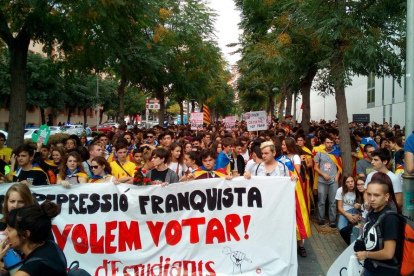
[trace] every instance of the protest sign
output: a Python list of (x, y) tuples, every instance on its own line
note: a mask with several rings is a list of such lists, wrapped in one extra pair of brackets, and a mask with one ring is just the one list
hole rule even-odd
[[(98, 276), (121, 275), (125, 276), (140, 275), (268, 275), (292, 276), (297, 274), (297, 264), (295, 218), (295, 185), (286, 177), (253, 177), (250, 181), (240, 177), (230, 181), (223, 179), (209, 179), (173, 184), (163, 187), (157, 185), (147, 186), (136, 186), (125, 184), (116, 185), (109, 183), (72, 185), (68, 190), (59, 185), (30, 187), (36, 199), (41, 203), (48, 198), (62, 206), (61, 214), (52, 221), (55, 240), (63, 250), (69, 264), (76, 260), (80, 262), (80, 266), (92, 275)], [(1, 184), (0, 191), (2, 201), (10, 184)]]
[(248, 131), (252, 131), (267, 130), (266, 116), (266, 112), (264, 111), (257, 111), (253, 112), (249, 112), (249, 116), (246, 116), (247, 120), (247, 125)]
[(32, 134), (32, 141), (36, 143), (39, 142), (43, 143), (45, 145), (47, 144), (50, 134), (50, 130), (49, 126), (46, 125), (42, 125), (37, 132)]
[(225, 119), (225, 124), (226, 130), (234, 130), (236, 127), (236, 116), (226, 116)]
[(191, 126), (191, 130), (202, 130), (203, 128), (203, 112), (192, 112), (191, 115), (190, 122)]

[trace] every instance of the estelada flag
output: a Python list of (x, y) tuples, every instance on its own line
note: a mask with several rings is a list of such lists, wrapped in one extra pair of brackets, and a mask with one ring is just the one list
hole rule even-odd
[(203, 104), (201, 109), (200, 112), (203, 112), (203, 124), (211, 124), (211, 119), (209, 107), (207, 105)]
[(361, 140), (359, 145), (358, 148), (358, 157), (360, 160), (365, 158), (367, 157), (365, 152), (364, 149), (365, 145), (369, 144), (373, 146), (376, 149), (374, 150), (378, 149), (378, 147), (374, 140), (370, 137), (366, 137)]

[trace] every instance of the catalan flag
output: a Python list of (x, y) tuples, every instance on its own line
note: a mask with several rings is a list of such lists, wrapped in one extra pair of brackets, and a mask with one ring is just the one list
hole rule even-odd
[(370, 137), (366, 137), (361, 140), (357, 150), (357, 152), (359, 160), (366, 158), (366, 154), (364, 150), (365, 145), (369, 144), (373, 146), (376, 149), (378, 149), (378, 147), (374, 140)]
[(211, 119), (209, 107), (207, 105), (203, 104), (201, 109), (200, 112), (203, 112), (203, 123), (206, 124), (211, 124)]

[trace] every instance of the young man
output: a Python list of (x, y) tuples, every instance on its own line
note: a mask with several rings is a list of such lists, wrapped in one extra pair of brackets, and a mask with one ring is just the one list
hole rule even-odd
[(374, 145), (373, 147), (371, 144), (366, 144), (364, 147), (364, 151), (366, 156), (365, 158), (360, 160), (356, 162), (356, 170), (359, 177), (365, 177), (374, 170), (371, 163), (372, 162), (372, 158), (371, 154), (375, 151)]
[(160, 146), (164, 147), (168, 147), (172, 144), (174, 136), (174, 134), (172, 132), (168, 131), (163, 134), (161, 134), (158, 136), (160, 144)]
[(201, 138), (199, 137), (194, 137), (192, 140), (192, 146), (195, 147), (200, 147), (201, 145)]
[(4, 134), (0, 132), (0, 159), (4, 160), (7, 164), (9, 161), (12, 153), (12, 149), (4, 146), (5, 142), (6, 142), (6, 138)]
[(377, 172), (381, 172), (387, 174), (390, 178), (392, 182), (393, 187), (396, 200), (396, 203), (401, 209), (402, 205), (402, 187), (400, 179), (393, 173), (386, 168), (391, 159), (391, 156), (389, 151), (385, 149), (380, 148), (371, 153), (372, 159), (371, 163), (373, 168), (375, 171), (370, 173), (367, 177), (365, 184), (365, 189), (367, 189), (368, 184), (371, 180), (373, 175)]
[(205, 146), (207, 147), (210, 143), (212, 139), (211, 134), (209, 133), (205, 133), (203, 136), (203, 141)]
[(152, 147), (156, 148), (159, 144), (156, 139), (156, 135), (154, 131), (155, 130), (148, 130), (145, 138), (146, 142), (145, 143)]
[(248, 149), (248, 145), (250, 141), (251, 140), (247, 137), (240, 137), (238, 139), (242, 145), (241, 151), (240, 153), (242, 156), (245, 162), (246, 165), (249, 160), (250, 158), (250, 154)]
[(104, 152), (103, 148), (99, 142), (95, 142), (95, 143), (89, 146), (89, 159), (83, 162), (82, 164), (84, 169), (88, 176), (88, 178), (92, 178), (93, 173), (92, 172), (92, 159), (94, 159), (96, 157), (102, 157)]
[(403, 150), (402, 137), (400, 136), (396, 137), (391, 137), (389, 140), (390, 147), (393, 152), (392, 158), (393, 160), (393, 170), (395, 173), (396, 168), (400, 166), (400, 165), (404, 165), (404, 164), (400, 157), (400, 152), (404, 151)]
[[(226, 172), (223, 168), (215, 169), (215, 164), (216, 166), (215, 160), (217, 156), (216, 152), (211, 148), (206, 148), (202, 150), (201, 150), (199, 155), (202, 162), (202, 166), (197, 169), (193, 174), (194, 179), (198, 179), (221, 178), (225, 178), (229, 180), (231, 179), (231, 176), (226, 173)], [(191, 175), (190, 175), (189, 176), (190, 181), (192, 177)]]
[[(28, 145), (20, 145), (15, 151), (16, 156), (12, 155), (11, 160), (10, 158), (11, 165), (9, 177), (10, 181), (15, 182), (19, 182), (25, 184), (29, 186), (48, 185), (49, 181), (47, 174), (39, 167), (32, 165), (32, 161), (34, 157), (34, 148)], [(18, 167), (16, 170), (16, 161)]]
[(164, 148), (156, 148), (152, 153), (151, 157), (151, 161), (155, 168), (149, 171), (146, 177), (151, 179), (151, 184), (156, 184), (167, 185), (171, 183), (175, 183), (179, 181), (178, 175), (172, 170), (165, 166), (169, 156), (169, 151)]
[(112, 161), (110, 164), (112, 171), (112, 175), (118, 178), (119, 182), (124, 183), (133, 184), (133, 180), (135, 172), (135, 164), (132, 162), (128, 161), (127, 156), (128, 156), (127, 152), (127, 144), (121, 141), (120, 142), (118, 141), (115, 145), (115, 152), (117, 156), (117, 160), (116, 161)]
[(316, 153), (315, 160), (315, 171), (318, 175), (317, 179), (318, 183), (317, 187), (318, 193), (318, 218), (320, 227), (325, 227), (324, 217), (325, 219), (325, 205), (326, 199), (328, 196), (329, 208), (329, 224), (332, 229), (336, 229), (336, 220), (337, 210), (335, 197), (338, 187), (338, 182), (340, 174), (342, 170), (337, 159), (338, 157), (333, 148), (334, 144), (333, 138), (329, 136), (324, 138), (324, 144), (325, 148)]
[(104, 151), (103, 154), (103, 158), (104, 156), (107, 160), (110, 155), (112, 150), (112, 148), (109, 144), (108, 146), (109, 139), (105, 134), (102, 134), (98, 135), (97, 139), (101, 145)]

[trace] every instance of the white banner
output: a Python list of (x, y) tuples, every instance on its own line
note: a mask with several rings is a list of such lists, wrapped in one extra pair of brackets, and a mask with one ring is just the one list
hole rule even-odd
[(191, 113), (190, 122), (191, 126), (191, 130), (202, 130), (203, 128), (203, 112), (193, 112)]
[[(53, 220), (53, 232), (59, 246), (63, 249), (69, 264), (78, 259), (80, 266), (94, 276), (131, 275), (175, 276), (184, 275), (271, 275), (290, 276), (297, 275), (297, 264), (295, 218), (295, 185), (289, 178), (275, 177), (253, 177), (251, 181), (240, 177), (229, 181), (222, 179), (211, 179), (172, 184), (166, 187), (154, 186), (135, 186), (124, 184), (118, 186), (108, 183), (72, 185), (68, 190), (59, 185), (32, 187), (32, 191), (40, 203), (47, 199), (54, 201), (62, 206), (61, 214)], [(1, 184), (0, 191), (2, 201), (10, 184)]]
[(226, 116), (225, 119), (225, 124), (226, 130), (234, 130), (236, 127), (236, 116)]
[(266, 112), (264, 111), (253, 111), (255, 112), (250, 112), (245, 114), (247, 125), (248, 131), (254, 131), (267, 130)]

